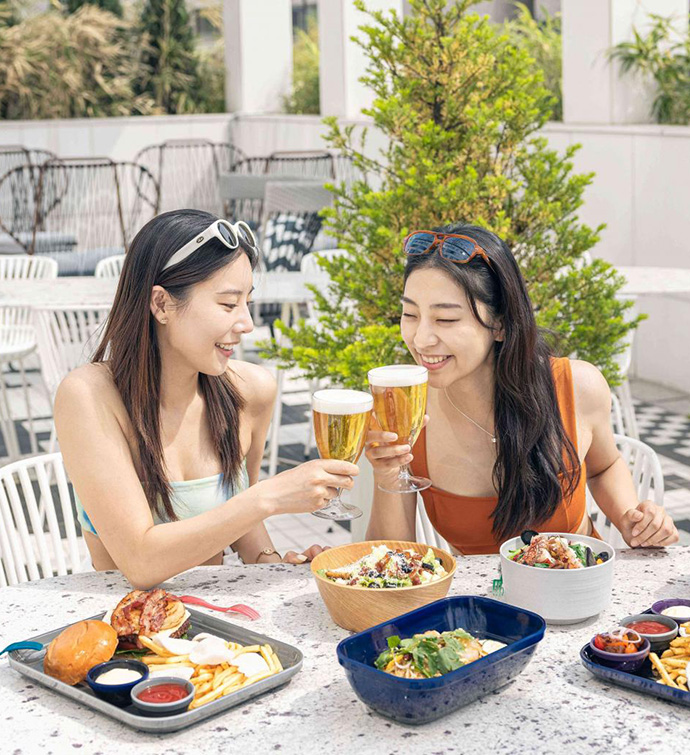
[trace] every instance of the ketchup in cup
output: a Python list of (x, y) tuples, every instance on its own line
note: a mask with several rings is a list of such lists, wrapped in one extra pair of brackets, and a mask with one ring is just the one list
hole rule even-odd
[(628, 624), (627, 627), (639, 633), (648, 635), (665, 633), (670, 631), (669, 627), (659, 622), (652, 620), (640, 620)]
[(187, 688), (181, 684), (171, 683), (162, 683), (162, 684), (150, 686), (141, 691), (137, 696), (138, 699), (147, 703), (158, 704), (171, 703), (181, 700), (189, 694)]

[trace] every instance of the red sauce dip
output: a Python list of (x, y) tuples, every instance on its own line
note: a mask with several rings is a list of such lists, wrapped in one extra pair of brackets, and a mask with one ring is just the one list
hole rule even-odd
[(148, 687), (137, 695), (138, 699), (144, 702), (158, 704), (175, 702), (184, 698), (189, 694), (187, 688), (179, 684), (171, 683), (165, 683)]
[(628, 624), (627, 628), (637, 631), (640, 634), (646, 634), (648, 635), (665, 633), (671, 631), (669, 627), (659, 622), (651, 620), (641, 620)]

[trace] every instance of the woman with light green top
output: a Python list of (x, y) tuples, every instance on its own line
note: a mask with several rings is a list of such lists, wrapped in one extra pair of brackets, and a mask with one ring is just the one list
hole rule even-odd
[(60, 385), (55, 402), (55, 420), (62, 454), (77, 497), (79, 518), (95, 569), (120, 569), (135, 587), (145, 590), (187, 569), (204, 564), (222, 564), (224, 551), (231, 550), (246, 563), (281, 561), (302, 564), (322, 550), (314, 545), (302, 554), (289, 553), (283, 558), (276, 552), (264, 526), (264, 519), (277, 514), (312, 512), (325, 505), (339, 487), (351, 488), (357, 466), (336, 460), (314, 460), (258, 483), (259, 470), (276, 394), (275, 380), (263, 367), (230, 358), (242, 335), (254, 329), (249, 310), (253, 271), (258, 255), (255, 238), (245, 223), (232, 224), (196, 210), (180, 210), (159, 215), (144, 226), (133, 241), (125, 261), (113, 307), (93, 361), (73, 371)]

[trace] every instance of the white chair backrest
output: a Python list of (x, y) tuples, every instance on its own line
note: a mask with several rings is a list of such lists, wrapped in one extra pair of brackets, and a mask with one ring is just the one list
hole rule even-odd
[[(58, 274), (58, 263), (49, 257), (30, 255), (0, 255), (0, 280), (52, 278), (56, 278)], [(27, 307), (7, 306), (0, 308), (0, 325), (29, 325), (31, 320), (31, 309)]]
[[(346, 256), (350, 253), (343, 249), (329, 249), (316, 252), (312, 252), (303, 256), (300, 265), (300, 272), (307, 275), (311, 275), (325, 272), (319, 264), (319, 259), (332, 260), (341, 257)], [(314, 322), (316, 319), (316, 312), (313, 300), (306, 303), (307, 308), (308, 320)], [(353, 306), (349, 302), (345, 302), (345, 306)]]
[(100, 341), (105, 323), (110, 311), (110, 304), (98, 306), (66, 307), (54, 308), (35, 308), (33, 313), (38, 349), (43, 377), (51, 395), (53, 398), (61, 381), (72, 370), (90, 360)]
[(94, 273), (95, 278), (119, 278), (124, 262), (126, 255), (122, 254), (123, 255), (113, 255), (99, 261), (96, 266)]
[[(78, 537), (66, 473), (59, 452), (17, 461), (0, 468), (0, 586), (15, 585), (26, 581), (52, 577), (79, 571), (84, 551), (83, 540)], [(61, 523), (65, 536), (63, 540), (61, 532)]]
[(451, 552), (449, 544), (434, 528), (428, 517), (423, 500), (419, 494), (417, 498), (416, 519), (416, 540), (421, 543), (437, 547), (447, 551)]
[[(650, 499), (659, 505), (663, 505), (664, 491), (664, 484), (663, 473), (659, 459), (655, 451), (648, 445), (636, 439), (621, 435), (614, 434), (614, 439), (623, 459), (630, 469), (636, 493), (639, 501)], [(587, 495), (587, 508), (594, 525), (604, 540), (615, 547), (620, 548), (627, 547), (620, 533), (605, 517), (588, 490)]]
[(32, 255), (0, 255), (0, 280), (18, 279), (55, 278), (58, 273), (58, 263), (49, 257)]

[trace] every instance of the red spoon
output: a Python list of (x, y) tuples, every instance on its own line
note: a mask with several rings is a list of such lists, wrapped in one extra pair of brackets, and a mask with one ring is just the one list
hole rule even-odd
[(228, 607), (221, 607), (207, 602), (202, 599), (192, 596), (170, 596), (179, 600), (184, 604), (201, 606), (213, 610), (221, 612), (235, 612), (246, 616), (251, 620), (256, 620), (260, 618), (260, 614), (249, 606), (242, 604), (238, 604)]

